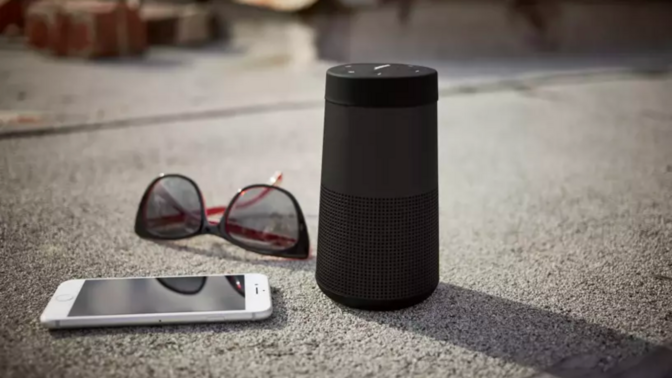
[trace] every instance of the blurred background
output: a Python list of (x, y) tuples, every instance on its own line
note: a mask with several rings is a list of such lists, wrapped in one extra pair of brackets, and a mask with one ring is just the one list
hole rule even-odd
[(21, 133), (50, 128), (160, 116), (199, 116), (209, 111), (257, 111), (249, 107), (317, 106), (323, 96), (324, 70), (340, 62), (399, 62), (426, 65), (439, 69), (443, 89), (469, 91), (487, 89), (503, 80), (613, 73), (623, 70), (650, 73), (666, 72), (672, 57), (672, 2), (648, 0), (595, 1), (543, 0), (221, 0), (176, 1), (46, 0), (0, 0), (0, 121), (1, 133)]

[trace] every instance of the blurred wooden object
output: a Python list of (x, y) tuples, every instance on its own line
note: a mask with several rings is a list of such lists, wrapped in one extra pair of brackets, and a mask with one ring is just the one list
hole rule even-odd
[(181, 46), (202, 44), (219, 38), (219, 26), (216, 17), (209, 6), (202, 4), (176, 4), (154, 3), (145, 3), (141, 10), (141, 17), (146, 25), (148, 45), (176, 45)]
[(33, 4), (29, 9), (26, 16), (26, 32), (29, 45), (39, 50), (58, 56), (70, 56), (86, 58), (93, 58), (136, 55), (144, 52), (146, 48), (146, 40), (145, 27), (140, 17), (139, 7), (130, 5), (125, 2), (97, 1), (71, 1), (43, 0)]

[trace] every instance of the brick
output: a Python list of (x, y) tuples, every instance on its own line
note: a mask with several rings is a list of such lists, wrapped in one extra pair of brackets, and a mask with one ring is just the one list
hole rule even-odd
[(140, 18), (138, 8), (129, 6), (125, 3), (97, 1), (58, 2), (50, 0), (46, 0), (34, 4), (28, 10), (26, 32), (29, 45), (37, 49), (59, 56), (72, 56), (86, 58), (93, 58), (132, 55), (141, 54), (146, 49), (146, 37), (144, 24)]

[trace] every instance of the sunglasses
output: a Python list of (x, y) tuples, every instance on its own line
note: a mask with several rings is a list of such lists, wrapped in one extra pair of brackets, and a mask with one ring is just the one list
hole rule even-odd
[[(298, 259), (309, 258), (310, 242), (302, 210), (293, 195), (279, 186), (282, 181), (282, 173), (278, 173), (271, 178), (270, 184), (251, 185), (239, 190), (227, 206), (206, 208), (201, 191), (193, 180), (185, 176), (177, 174), (162, 175), (152, 181), (144, 193), (137, 212), (135, 227), (136, 234), (144, 239), (165, 240), (177, 240), (204, 234), (218, 235), (233, 244), (250, 251), (265, 255)], [(209, 220), (210, 216), (224, 214), (219, 221)]]

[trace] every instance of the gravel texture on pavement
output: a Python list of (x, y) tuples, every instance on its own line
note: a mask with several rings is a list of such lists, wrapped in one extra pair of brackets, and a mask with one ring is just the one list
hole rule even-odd
[[(133, 232), (134, 215), (145, 187), (159, 172), (183, 173), (198, 182), (209, 204), (225, 204), (240, 186), (263, 181), (277, 169), (285, 173), (284, 187), (295, 194), (304, 209), (315, 246), (318, 209), (323, 110), (314, 109), (254, 114), (170, 124), (0, 140), (0, 330), (0, 376), (128, 377), (399, 376), (527, 377), (532, 376), (597, 377), (644, 372), (652, 378), (667, 376), (672, 353), (659, 347), (672, 338), (672, 79), (644, 77), (630, 80), (453, 96), (439, 102), (441, 262), (439, 288), (428, 301), (407, 310), (382, 313), (355, 311), (335, 304), (319, 292), (314, 279), (315, 261), (281, 261), (245, 252), (215, 237), (206, 236), (166, 245), (140, 240)], [(263, 322), (78, 330), (46, 331), (37, 320), (58, 283), (72, 278), (225, 273), (260, 272), (271, 277), (275, 315)]]

